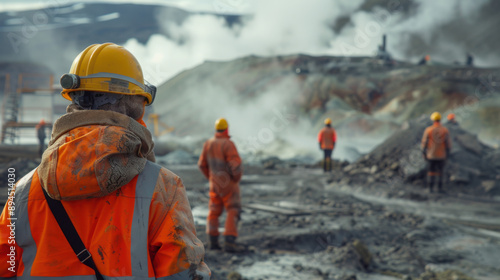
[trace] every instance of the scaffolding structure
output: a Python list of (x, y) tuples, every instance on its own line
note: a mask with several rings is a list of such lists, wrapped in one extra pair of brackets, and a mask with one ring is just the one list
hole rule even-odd
[(54, 86), (53, 88), (54, 79), (53, 75), (34, 73), (19, 73), (17, 76), (17, 83), (12, 83), (12, 78), (10, 74), (5, 75), (4, 95), (1, 109), (2, 111), (1, 143), (19, 144), (22, 136), (30, 135), (35, 136), (35, 128), (41, 119), (45, 120), (46, 126), (51, 127), (52, 123), (54, 102)]
[[(155, 137), (159, 137), (165, 134), (172, 132), (174, 129), (174, 127), (169, 126), (162, 122), (159, 115), (155, 113), (150, 113), (147, 119), (147, 122), (151, 122), (153, 125), (154, 131), (153, 129), (153, 134)], [(161, 132), (160, 130), (160, 125), (162, 128)]]

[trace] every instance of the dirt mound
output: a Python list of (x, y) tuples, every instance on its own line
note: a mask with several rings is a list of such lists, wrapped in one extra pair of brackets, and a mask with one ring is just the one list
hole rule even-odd
[[(410, 183), (418, 185), (424, 185), (427, 166), (420, 147), (421, 138), (426, 127), (432, 124), (425, 117), (421, 118), (405, 123), (399, 131), (394, 134), (368, 154), (356, 162), (343, 168), (344, 175), (349, 175), (347, 180), (345, 176), (342, 180), (357, 183), (393, 182), (397, 181)], [(452, 141), (452, 147), (449, 158), (446, 163), (445, 172), (445, 181), (446, 185), (460, 191), (474, 193), (486, 193), (494, 195), (500, 194), (500, 184), (498, 183), (500, 171), (500, 150), (489, 147), (478, 140), (477, 136), (463, 129), (458, 125), (452, 125), (445, 123), (444, 125), (449, 129)]]

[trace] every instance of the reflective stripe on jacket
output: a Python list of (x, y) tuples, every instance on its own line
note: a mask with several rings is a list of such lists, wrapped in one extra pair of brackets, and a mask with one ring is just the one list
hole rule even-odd
[[(62, 203), (101, 273), (108, 279), (142, 279), (199, 279), (191, 277), (195, 273), (204, 279), (209, 279), (208, 270), (202, 261), (203, 245), (189, 242), (194, 239), (194, 228), (182, 228), (191, 222), (190, 209), (183, 186), (179, 178), (167, 170), (149, 161), (144, 170), (128, 184), (124, 186), (115, 194), (86, 200), (64, 201)], [(16, 274), (8, 273), (4, 276), (17, 275), (18, 279), (53, 279), (72, 276), (76, 279), (95, 279), (93, 270), (80, 263), (57, 224), (45, 201), (36, 170), (27, 175), (17, 184), (14, 201), (16, 206), (15, 215), (11, 216), (5, 208), (0, 219), (3, 228), (10, 222), (9, 218), (15, 218), (15, 241), (18, 246), (15, 251), (15, 266)], [(2, 251), (1, 275), (5, 274), (10, 266), (5, 258), (10, 248), (6, 252), (7, 234), (1, 234)], [(166, 193), (160, 189), (165, 182), (170, 190)], [(199, 266), (189, 261), (201, 262)], [(161, 209), (169, 205), (169, 211)], [(167, 202), (164, 206), (161, 201)]]
[(334, 149), (336, 141), (336, 134), (335, 130), (331, 127), (324, 127), (318, 134), (318, 141), (321, 145), (321, 149), (326, 150), (324, 149), (332, 150)]
[[(93, 270), (81, 264), (65, 238), (48, 206), (42, 191), (42, 186), (52, 198), (60, 200), (102, 275), (107, 279), (209, 279), (210, 272), (204, 261), (204, 246), (196, 236), (191, 210), (184, 186), (178, 176), (145, 158), (154, 158), (152, 151), (152, 142), (148, 131), (138, 123), (122, 114), (102, 111), (92, 111), (65, 115), (55, 123), (50, 146), (44, 154), (40, 166), (17, 182), (15, 194), (11, 193), (12, 200), (15, 204), (15, 212), (5, 207), (0, 218), (0, 279), (62, 279), (95, 279)], [(9, 231), (2, 230), (15, 221), (14, 242)], [(14, 260), (9, 264), (12, 250)]]

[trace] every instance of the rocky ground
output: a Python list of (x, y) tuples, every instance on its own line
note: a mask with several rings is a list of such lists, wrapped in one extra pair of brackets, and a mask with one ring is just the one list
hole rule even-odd
[[(230, 254), (217, 251), (207, 251), (206, 261), (213, 271), (213, 279), (498, 279), (500, 275), (498, 264), (500, 256), (500, 207), (498, 203), (500, 197), (475, 196), (461, 195), (448, 187), (446, 194), (428, 194), (420, 187), (408, 184), (379, 184), (368, 187), (335, 182), (344, 173), (338, 169), (331, 174), (323, 174), (320, 168), (290, 167), (279, 166), (271, 169), (248, 165), (241, 183), (242, 199), (244, 204), (239, 241), (249, 247), (248, 252), (240, 254)], [(204, 230), (208, 201), (207, 192), (208, 184), (194, 165), (167, 166), (180, 176), (188, 189), (199, 236), (203, 241), (207, 240)], [(391, 194), (398, 193), (398, 197)]]
[[(355, 163), (336, 162), (332, 173), (324, 174), (319, 164), (308, 164), (271, 158), (260, 162), (245, 162), (244, 175), (240, 184), (243, 207), (239, 241), (249, 249), (244, 253), (232, 254), (216, 251), (206, 251), (206, 261), (213, 273), (212, 279), (340, 279), (344, 280), (363, 279), (386, 280), (394, 279), (433, 280), (487, 280), (500, 279), (500, 202), (498, 158), (499, 152), (480, 143), (477, 139), (458, 128), (452, 134), (455, 145), (447, 170), (448, 178), (444, 194), (427, 193), (423, 187), (424, 164), (420, 154), (414, 156), (425, 121), (408, 124), (408, 129), (396, 134)], [(206, 243), (205, 225), (208, 208), (208, 183), (196, 166), (196, 156), (180, 150), (158, 158), (158, 162), (173, 171), (181, 177), (188, 191), (199, 238)], [(29, 156), (36, 151), (36, 147), (28, 147), (16, 152), (12, 147), (1, 147), (0, 173), (1, 181), (0, 199), (5, 202), (7, 169), (13, 166), (19, 178), (38, 165), (37, 159)]]

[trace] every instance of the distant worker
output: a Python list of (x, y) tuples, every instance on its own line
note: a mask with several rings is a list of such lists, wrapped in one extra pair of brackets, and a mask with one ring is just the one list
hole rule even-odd
[(429, 192), (432, 192), (436, 177), (438, 177), (438, 192), (443, 192), (443, 179), (444, 175), (443, 172), (446, 160), (448, 158), (451, 147), (451, 141), (448, 129), (441, 125), (441, 114), (435, 111), (431, 116), (431, 120), (434, 122), (432, 126), (427, 127), (424, 132), (421, 143), (424, 158), (428, 161), (429, 166), (428, 168), (427, 185)]
[(75, 58), (68, 74), (61, 76), (62, 96), (72, 102), (67, 108), (67, 112), (54, 123), (52, 137), (38, 167), (17, 182), (15, 193), (11, 192), (0, 218), (0, 279), (131, 279), (210, 279), (210, 272), (204, 261), (204, 250), (202, 242), (196, 237), (194, 221), (185, 188), (180, 178), (170, 171), (155, 163), (151, 134), (143, 122), (144, 107), (153, 103), (156, 92), (155, 87), (145, 83), (140, 65), (134, 56), (123, 47), (110, 43), (90, 45)]
[(36, 129), (37, 137), (39, 141), (39, 147), (38, 154), (41, 159), (43, 153), (45, 149), (45, 142), (46, 134), (45, 130), (46, 124), (43, 118), (36, 126), (35, 129)]
[(389, 66), (392, 65), (392, 58), (390, 54), (387, 50), (386, 46), (386, 42), (387, 36), (384, 34), (382, 37), (382, 44), (378, 46), (377, 57), (379, 59), (383, 60), (385, 65)]
[(326, 118), (324, 122), (325, 125), (318, 134), (318, 140), (320, 149), (324, 151), (324, 155), (323, 166), (324, 172), (331, 172), (333, 163), (332, 162), (332, 153), (335, 147), (335, 144), (337, 139), (335, 130), (331, 126), (331, 122), (332, 122), (330, 118)]
[(424, 56), (419, 62), (418, 65), (426, 65), (430, 64), (430, 55), (428, 55)]
[(241, 207), (240, 196), (239, 182), (242, 176), (242, 166), (240, 157), (234, 144), (230, 139), (228, 131), (228, 124), (225, 118), (220, 118), (215, 123), (215, 136), (205, 142), (198, 163), (199, 168), (209, 181), (209, 210), (207, 221), (206, 231), (209, 236), (209, 249), (214, 250), (221, 250), (218, 240), (219, 236), (219, 219), (224, 209), (228, 212), (225, 223), (225, 230), (223, 234), (225, 240), (223, 249), (227, 252), (241, 252), (245, 248), (235, 242), (238, 235), (237, 225), (240, 218)]
[(474, 59), (472, 55), (473, 54), (467, 53), (466, 61), (466, 65), (471, 67), (474, 66)]
[(447, 124), (449, 125), (453, 125), (458, 126), (458, 122), (456, 120), (455, 115), (454, 113), (450, 113), (449, 115), (448, 113), (447, 120), (448, 120)]

